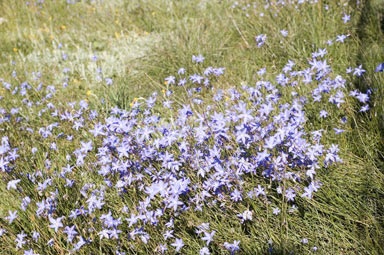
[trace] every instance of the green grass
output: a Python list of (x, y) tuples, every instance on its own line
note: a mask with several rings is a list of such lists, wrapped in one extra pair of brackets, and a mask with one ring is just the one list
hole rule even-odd
[[(222, 243), (229, 240), (241, 240), (242, 254), (268, 254), (268, 241), (273, 240), (273, 254), (283, 254), (293, 250), (297, 254), (309, 254), (313, 246), (319, 247), (318, 254), (383, 254), (384, 232), (384, 136), (383, 73), (373, 73), (377, 65), (384, 61), (383, 1), (363, 1), (361, 6), (342, 6), (346, 1), (320, 1), (314, 5), (305, 4), (297, 9), (293, 7), (279, 8), (278, 12), (265, 10), (261, 7), (254, 11), (250, 8), (247, 12), (231, 7), (234, 1), (205, 0), (175, 1), (160, 0), (148, 1), (125, 1), (113, 0), (92, 4), (86, 1), (68, 5), (63, 1), (47, 1), (40, 8), (32, 3), (28, 7), (24, 1), (0, 0), (0, 16), (6, 20), (0, 26), (0, 78), (19, 84), (26, 80), (35, 86), (40, 82), (32, 79), (31, 72), (41, 72), (43, 84), (55, 84), (59, 91), (54, 101), (64, 109), (68, 101), (87, 99), (90, 105), (98, 109), (102, 118), (115, 105), (128, 109), (134, 98), (149, 97), (154, 91), (173, 90), (175, 101), (182, 103), (189, 100), (184, 88), (165, 85), (163, 80), (183, 66), (191, 74), (204, 70), (191, 62), (192, 55), (201, 54), (206, 57), (205, 66), (225, 67), (225, 75), (213, 82), (216, 90), (244, 84), (253, 85), (258, 81), (257, 71), (266, 66), (268, 80), (274, 80), (288, 60), (293, 60), (298, 68), (306, 67), (313, 51), (324, 47), (328, 49), (327, 61), (335, 74), (345, 74), (345, 67), (356, 67), (362, 63), (367, 72), (361, 79), (348, 77), (349, 89), (358, 88), (364, 91), (369, 88), (374, 91), (370, 104), (372, 111), (360, 114), (356, 102), (348, 101), (343, 109), (325, 106), (335, 117), (327, 122), (309, 121), (308, 130), (327, 129), (327, 144), (338, 143), (342, 153), (343, 164), (319, 171), (323, 186), (312, 200), (297, 199), (297, 213), (285, 215), (287, 224), (281, 224), (280, 219), (271, 217), (271, 206), (256, 203), (252, 206), (255, 213), (253, 222), (242, 226), (235, 215), (245, 209), (243, 204), (224, 212), (214, 206), (203, 213), (192, 212), (177, 221), (178, 230), (188, 248), (184, 254), (197, 254), (203, 243), (194, 233), (194, 227), (204, 222), (211, 222), (211, 228), (217, 230), (217, 238), (212, 244), (215, 254), (224, 254)], [(0, 254), (23, 254), (15, 249), (15, 233), (39, 229), (43, 241), (33, 249), (40, 254), (67, 254), (69, 249), (61, 236), (57, 236), (56, 245), (48, 248), (45, 244), (51, 237), (53, 230), (38, 224), (33, 206), (25, 212), (20, 211), (17, 224), (11, 230), (4, 218), (10, 209), (17, 209), (20, 194), (5, 189), (9, 177), (1, 173), (0, 190), (0, 226), (12, 234), (0, 238)], [(56, 156), (52, 167), (59, 169), (66, 164), (64, 151), (70, 153), (80, 141), (87, 141), (88, 137), (74, 137), (74, 143), (67, 142), (60, 145), (62, 149), (57, 155), (48, 149), (51, 141), (16, 129), (17, 123), (0, 126), (0, 131), (9, 137), (13, 146), (25, 148), (19, 169), (26, 172), (44, 168), (45, 153)], [(129, 247), (129, 242), (121, 244), (131, 254), (151, 254), (162, 237), (162, 229), (153, 229), (152, 240), (147, 246), (140, 242), (135, 249)], [(73, 191), (78, 191), (82, 184), (92, 181), (102, 183), (100, 177), (92, 174), (90, 165), (75, 169), (74, 177), (79, 181)], [(133, 205), (142, 198), (140, 192), (123, 198), (111, 195), (108, 206), (116, 216), (123, 202)], [(82, 254), (113, 254), (114, 243), (101, 246), (95, 233), (94, 241)], [(70, 211), (65, 207), (80, 200), (63, 188), (64, 182), (58, 178), (62, 214)], [(330, 131), (343, 115), (349, 116), (345, 134), (337, 137)], [(20, 104), (21, 96), (16, 96), (0, 101), (0, 108), (9, 109)], [(52, 123), (52, 118), (44, 113), (40, 119), (32, 119), (29, 125), (36, 127)], [(325, 42), (341, 34), (351, 34), (345, 43), (328, 46)], [(258, 49), (254, 37), (262, 33), (268, 34), (267, 43)], [(351, 14), (351, 20), (346, 26), (341, 19), (343, 10)], [(172, 112), (158, 109), (165, 119), (172, 119)], [(305, 111), (315, 113), (320, 105), (311, 105)], [(97, 79), (97, 68), (103, 68), (102, 82)], [(23, 107), (22, 114), (32, 117), (35, 113)], [(105, 86), (104, 78), (113, 78), (113, 86)], [(30, 149), (35, 146), (40, 149), (36, 156), (31, 156)], [(212, 92), (207, 90), (204, 98), (208, 104)], [(61, 89), (65, 76), (70, 89)], [(289, 31), (288, 37), (284, 37), (279, 33), (283, 28)], [(283, 97), (289, 98), (290, 88), (285, 88)], [(308, 245), (299, 244), (304, 237), (310, 241)], [(303, 86), (299, 89), (303, 94), (310, 89)], [(65, 61), (61, 58), (64, 51), (69, 58)], [(69, 74), (63, 74), (63, 68), (70, 68)], [(17, 79), (12, 78), (13, 69), (17, 74)], [(95, 55), (99, 58), (96, 62), (90, 59)], [(260, 18), (260, 10), (264, 10), (264, 16)], [(263, 7), (263, 0), (256, 3)], [(328, 12), (324, 7), (329, 4)], [(62, 50), (57, 46), (63, 44)]]

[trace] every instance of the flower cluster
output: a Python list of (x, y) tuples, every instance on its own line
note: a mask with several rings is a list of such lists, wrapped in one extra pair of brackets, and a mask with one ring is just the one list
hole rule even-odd
[[(12, 148), (7, 136), (2, 137), (0, 149), (0, 170), (8, 176), (7, 189), (13, 192), (24, 190), (22, 185), (35, 186), (38, 194), (29, 194), (22, 199), (20, 208), (24, 211), (31, 206), (41, 221), (46, 221), (49, 228), (66, 234), (66, 240), (74, 252), (91, 241), (92, 233), (97, 233), (100, 242), (106, 239), (118, 240), (123, 239), (138, 240), (146, 244), (151, 238), (149, 228), (165, 224), (164, 242), (158, 245), (159, 252), (169, 249), (182, 250), (185, 245), (182, 239), (178, 237), (173, 222), (187, 211), (204, 211), (206, 207), (218, 206), (224, 209), (230, 204), (243, 203), (247, 204), (251, 201), (268, 202), (272, 196), (280, 196), (293, 206), (297, 197), (311, 199), (321, 186), (321, 181), (316, 178), (316, 170), (341, 161), (337, 144), (326, 145), (322, 143), (323, 133), (330, 130), (307, 130), (305, 105), (330, 103), (339, 108), (345, 101), (345, 80), (339, 75), (331, 79), (333, 73), (326, 61), (318, 59), (325, 56), (326, 49), (314, 53), (307, 69), (294, 71), (294, 62), (290, 60), (273, 82), (262, 79), (264, 72), (259, 72), (261, 79), (253, 86), (245, 86), (241, 89), (232, 88), (223, 90), (212, 87), (204, 89), (212, 92), (212, 98), (202, 105), (203, 109), (199, 111), (195, 110), (195, 105), (201, 105), (201, 101), (192, 101), (173, 108), (173, 122), (162, 118), (158, 111), (166, 103), (158, 99), (157, 92), (145, 100), (135, 102), (129, 111), (113, 107), (109, 116), (99, 119), (96, 111), (90, 109), (85, 101), (70, 104), (70, 111), (62, 109), (49, 101), (57, 90), (52, 86), (45, 87), (46, 94), (42, 101), (30, 102), (27, 98), (28, 93), (38, 89), (26, 83), (16, 86), (3, 81), (4, 88), (14, 94), (18, 93), (26, 99), (21, 101), (30, 109), (39, 108), (38, 114), (51, 116), (51, 123), (38, 129), (26, 128), (28, 121), (20, 115), (21, 107), (1, 111), (1, 124), (19, 123), (20, 128), (32, 134), (37, 133), (41, 140), (63, 139), (79, 145), (71, 152), (67, 152), (66, 163), (62, 165), (62, 171), (52, 171), (53, 158), (46, 152), (45, 169), (23, 174), (17, 166), (18, 153), (24, 148)], [(95, 182), (84, 182), (76, 195), (82, 202), (73, 204), (66, 215), (61, 208), (58, 186), (67, 192), (75, 192), (74, 186), (81, 184), (73, 170), (89, 168)], [(135, 191), (139, 199), (133, 204), (124, 204), (119, 215), (111, 213), (107, 198), (116, 194), (125, 200)], [(209, 230), (209, 222), (197, 227), (197, 232), (206, 245), (201, 250), (201, 254), (209, 254), (209, 244), (214, 241), (215, 230)], [(189, 79), (193, 84), (206, 79), (212, 74), (221, 75), (224, 69), (207, 67), (203, 76), (191, 75)], [(39, 239), (37, 232), (21, 232), (15, 242), (17, 248), (25, 248), (25, 238)], [(60, 151), (60, 147), (51, 141), (48, 148), (32, 148), (31, 160), (39, 150)], [(11, 226), (18, 218), (19, 210), (11, 210), (4, 218)], [(369, 99), (369, 95), (352, 90), (349, 94), (365, 104)], [(242, 223), (253, 220), (252, 211), (246, 210), (237, 215)], [(84, 232), (85, 226), (79, 226), (78, 217), (91, 220), (93, 227)], [(295, 91), (302, 83), (313, 88), (306, 96)], [(239, 241), (221, 244), (228, 250), (234, 252), (239, 249)], [(61, 129), (66, 126), (72, 126), (73, 134), (64, 134)], [(165, 78), (169, 85), (176, 85), (176, 79), (172, 76)], [(191, 97), (203, 92), (199, 89), (190, 91)], [(318, 118), (327, 118), (326, 110), (321, 110)], [(198, 64), (204, 61), (201, 56), (192, 58)], [(80, 131), (86, 139), (80, 137), (74, 141), (74, 136)], [(288, 88), (292, 90), (289, 97), (282, 97)], [(272, 213), (277, 215), (282, 210), (276, 206)], [(265, 184), (270, 181), (276, 184), (274, 188)], [(171, 93), (166, 93), (166, 102), (171, 97)], [(178, 74), (184, 74), (185, 70), (180, 68)], [(47, 245), (53, 245), (53, 239)]]
[[(188, 76), (186, 75), (187, 71), (185, 68), (180, 68), (177, 73), (177, 78), (173, 75), (166, 77), (164, 83), (167, 85), (172, 85), (176, 84), (179, 86), (186, 86), (190, 81), (191, 85), (198, 86), (203, 85), (206, 87), (211, 87), (211, 82), (213, 77), (218, 77), (224, 74), (225, 68), (222, 67), (218, 68), (214, 68), (211, 66), (207, 66), (204, 70), (202, 74), (195, 73)], [(191, 57), (193, 63), (203, 64), (205, 58), (201, 55)], [(191, 95), (192, 90), (188, 90), (188, 95)], [(201, 87), (193, 89), (199, 91), (200, 91)], [(171, 91), (166, 94), (170, 95)]]

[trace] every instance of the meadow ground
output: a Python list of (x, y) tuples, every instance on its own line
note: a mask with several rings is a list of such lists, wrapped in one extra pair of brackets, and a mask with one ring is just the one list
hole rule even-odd
[(0, 0), (0, 254), (220, 254), (384, 254), (384, 105), (383, 101), (384, 63), (384, 1), (258, 0), (253, 1), (207, 0), (172, 1), (168, 0), (96, 0), (92, 1), (58, 0)]

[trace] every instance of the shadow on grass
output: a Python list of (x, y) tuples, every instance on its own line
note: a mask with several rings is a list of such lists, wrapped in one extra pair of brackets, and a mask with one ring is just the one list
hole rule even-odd
[(275, 246), (271, 246), (261, 255), (288, 255), (301, 254), (305, 254), (303, 250), (298, 250), (297, 247), (295, 247), (291, 245), (285, 245), (285, 247)]
[[(361, 65), (369, 68), (369, 59), (365, 56), (370, 56), (374, 54), (379, 54), (380, 62), (374, 64), (378, 64), (384, 61), (384, 50), (377, 52), (369, 52), (373, 50), (371, 46), (374, 44), (381, 45), (384, 43), (384, 1), (381, 1), (373, 6), (371, 0), (362, 0), (363, 7), (357, 27), (357, 33), (360, 43), (358, 54), (356, 60), (356, 66)], [(371, 115), (364, 115), (358, 114), (357, 117), (368, 116), (369, 120), (376, 119), (381, 140), (384, 141), (384, 105), (383, 101), (384, 91), (382, 84), (375, 78), (373, 70), (369, 70), (366, 74), (355, 79), (353, 86), (363, 92), (370, 90), (372, 93), (369, 105), (371, 109)], [(384, 166), (384, 156), (379, 153), (378, 156), (379, 164)], [(384, 151), (384, 142), (379, 142), (379, 151)], [(375, 105), (376, 107), (372, 109)]]
[[(363, 8), (361, 14), (357, 27), (357, 33), (360, 43), (358, 54), (356, 60), (356, 66), (362, 65), (367, 68), (372, 66), (372, 61), (381, 61), (374, 65), (384, 62), (384, 50), (375, 50), (371, 45), (383, 45), (384, 41), (384, 1), (363, 0), (362, 3)], [(368, 114), (356, 114), (358, 124), (353, 128), (360, 129), (359, 124), (366, 127), (368, 131), (376, 132), (379, 137), (375, 147), (375, 158), (372, 159), (377, 170), (384, 174), (384, 100), (383, 102), (384, 91), (383, 86), (375, 75), (374, 70), (369, 69), (365, 75), (355, 79), (353, 84), (355, 88), (363, 92), (370, 90), (372, 91), (371, 99), (369, 105), (371, 109)], [(377, 250), (373, 254), (384, 254), (384, 234), (382, 230), (384, 229), (384, 191), (381, 185), (380, 189), (374, 188), (370, 180), (375, 174), (371, 174), (369, 178), (367, 174), (365, 186), (365, 194), (362, 195), (368, 200), (375, 202), (375, 219), (377, 223), (370, 226), (370, 229), (366, 236)], [(360, 108), (355, 108), (357, 113)], [(373, 55), (376, 60), (371, 59)]]

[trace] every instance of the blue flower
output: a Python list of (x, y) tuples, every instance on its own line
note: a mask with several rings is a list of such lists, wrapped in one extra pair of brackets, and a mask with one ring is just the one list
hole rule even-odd
[(176, 250), (176, 252), (179, 252), (182, 247), (184, 246), (183, 241), (182, 239), (176, 238), (175, 242), (170, 245), (173, 246), (174, 246)]
[(51, 224), (50, 226), (49, 224), (49, 227), (55, 229), (55, 232), (57, 232), (60, 227), (63, 227), (63, 223), (62, 225), (61, 220), (65, 217), (60, 217), (56, 219), (55, 219), (50, 216), (49, 215), (49, 220)]
[(10, 209), (9, 211), (9, 216), (5, 217), (5, 220), (6, 218), (9, 222), (10, 225), (18, 216), (17, 215), (17, 211), (16, 209), (13, 213)]
[(203, 63), (205, 58), (205, 56), (204, 58), (201, 54), (197, 56), (193, 55), (192, 58), (192, 62), (199, 63)]
[(13, 180), (8, 182), (7, 186), (7, 190), (13, 189), (17, 189), (17, 186), (16, 185), (22, 180), (18, 179), (17, 180)]
[(381, 63), (376, 67), (375, 72), (383, 72), (384, 68), (384, 63)]

